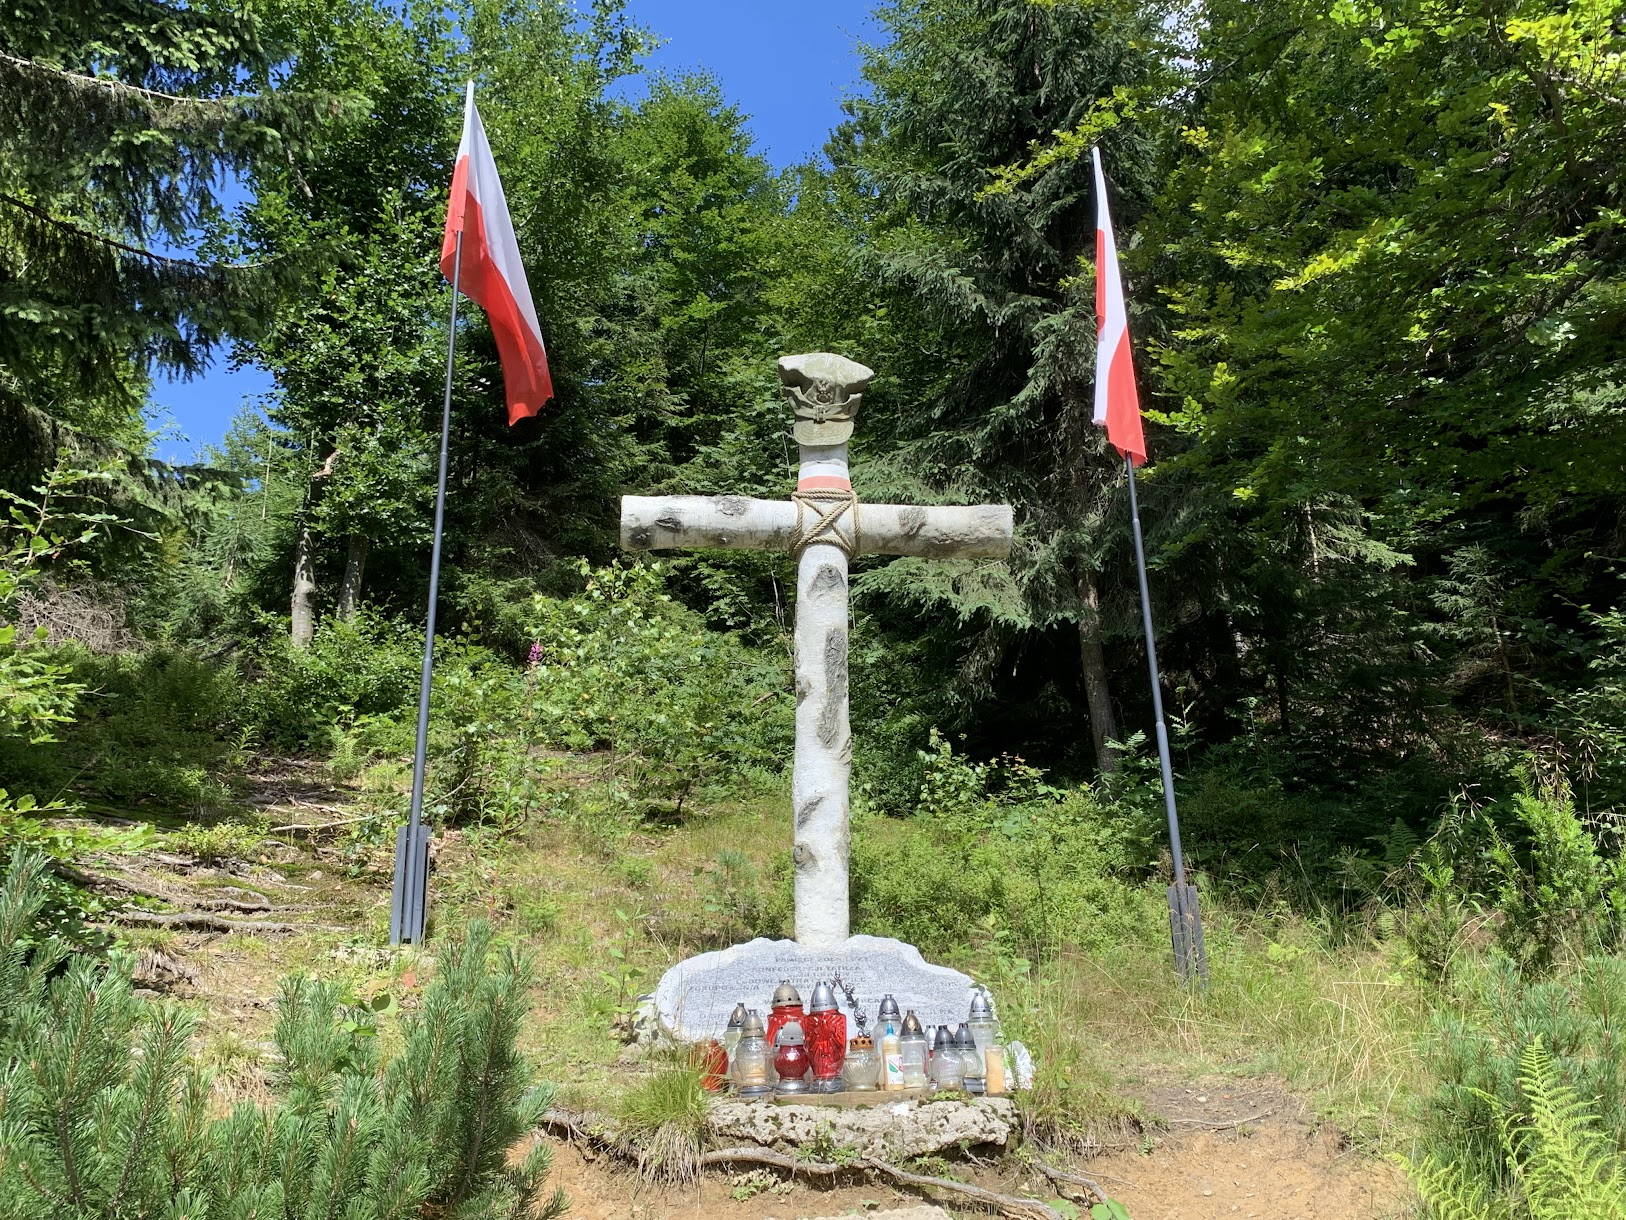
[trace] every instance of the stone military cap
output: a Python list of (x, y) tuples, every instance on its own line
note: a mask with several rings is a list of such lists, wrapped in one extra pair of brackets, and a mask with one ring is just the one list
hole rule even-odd
[(844, 443), (852, 435), (854, 418), (860, 406), (863, 392), (875, 374), (868, 367), (834, 353), (814, 353), (782, 357), (777, 361), (780, 377), (795, 414), (794, 437), (800, 445), (831, 445)]

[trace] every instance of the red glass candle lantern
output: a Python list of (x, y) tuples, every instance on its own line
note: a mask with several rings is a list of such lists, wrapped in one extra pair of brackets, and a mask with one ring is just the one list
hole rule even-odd
[(819, 1093), (834, 1093), (843, 1091), (842, 1074), (847, 1050), (846, 1017), (838, 1009), (833, 989), (821, 980), (813, 990), (809, 1015), (803, 1023), (813, 1072), (812, 1091)]
[(775, 1043), (774, 1066), (779, 1079), (775, 1090), (780, 1094), (794, 1094), (808, 1091), (807, 1076), (810, 1064), (803, 1027), (796, 1019), (790, 1019), (782, 1026)]
[(729, 1072), (729, 1056), (724, 1044), (716, 1039), (708, 1039), (695, 1046), (692, 1054), (694, 1065), (700, 1070), (702, 1087), (708, 1091), (719, 1092), (725, 1088)]
[(806, 1015), (800, 995), (788, 980), (784, 980), (773, 994), (767, 1026), (767, 1042), (770, 1047), (778, 1047), (777, 1036), (786, 1023), (792, 1020), (804, 1023)]

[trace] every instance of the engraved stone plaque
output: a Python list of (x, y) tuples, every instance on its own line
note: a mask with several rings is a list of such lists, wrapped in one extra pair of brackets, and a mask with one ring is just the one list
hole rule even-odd
[[(957, 1024), (967, 1019), (973, 981), (961, 972), (926, 962), (916, 947), (894, 939), (860, 935), (828, 948), (806, 947), (794, 941), (762, 938), (685, 960), (665, 972), (654, 994), (661, 1026), (673, 1036), (686, 1041), (721, 1036), (732, 1009), (741, 1001), (767, 1016), (773, 991), (783, 979), (790, 979), (807, 1003), (816, 981), (839, 977), (853, 990), (873, 1032), (881, 997), (890, 991), (902, 1010), (913, 1009), (923, 1024)], [(849, 1012), (849, 1037), (857, 1030)], [(845, 998), (837, 992), (844, 1013), (847, 1009)]]

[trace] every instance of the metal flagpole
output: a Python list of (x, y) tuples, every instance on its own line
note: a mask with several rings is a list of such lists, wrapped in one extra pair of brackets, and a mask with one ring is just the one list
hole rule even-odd
[(1167, 731), (1165, 723), (1137, 492), (1133, 458), (1125, 453), (1134, 544), (1155, 719), (1155, 727), (1172, 857), (1173, 883), (1168, 889), (1172, 943), (1177, 971), (1183, 981), (1190, 982), (1194, 977), (1207, 986), (1208, 971), (1196, 888), (1186, 882)]
[(448, 452), (463, 232), (461, 228), (456, 232), (451, 290), (450, 329), (440, 439), (438, 475), (429, 582), (425, 647), (421, 675), (409, 823), (398, 831), (390, 930), (391, 944), (422, 942), (427, 903), (428, 828), (421, 824), (437, 610), (437, 599), (447, 481)]

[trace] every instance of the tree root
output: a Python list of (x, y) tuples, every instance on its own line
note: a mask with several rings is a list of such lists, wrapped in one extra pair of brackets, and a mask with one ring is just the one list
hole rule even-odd
[(1029, 1220), (1062, 1220), (1062, 1214), (1040, 1200), (1005, 1194), (952, 1179), (914, 1173), (875, 1158), (859, 1157), (847, 1162), (817, 1162), (801, 1160), (792, 1155), (754, 1146), (747, 1146), (702, 1153), (701, 1164), (755, 1163), (777, 1167), (792, 1173), (827, 1176), (856, 1171), (873, 1173), (906, 1185), (954, 1194), (964, 1199), (996, 1209), (1004, 1215)]
[(232, 899), (177, 894), (159, 887), (149, 885), (124, 877), (86, 871), (60, 861), (52, 861), (51, 868), (54, 873), (83, 888), (103, 891), (112, 890), (178, 905), (188, 904), (206, 910), (233, 911), (243, 913), (258, 913), (275, 909), (269, 898), (259, 902), (244, 902)]
[[(919, 1189), (941, 1191), (996, 1210), (1015, 1220), (1063, 1220), (1061, 1213), (1040, 1200), (1005, 1194), (952, 1179), (915, 1173), (875, 1158), (857, 1157), (847, 1161), (823, 1162), (802, 1159), (792, 1154), (752, 1145), (702, 1152), (698, 1163), (703, 1167), (745, 1163), (769, 1166), (791, 1173), (822, 1177), (854, 1173), (873, 1175)], [(639, 1149), (607, 1130), (597, 1115), (556, 1109), (545, 1113), (540, 1125), (566, 1138), (589, 1140), (626, 1159), (639, 1159)]]
[(1030, 1157), (1030, 1163), (1055, 1185), (1059, 1187), (1064, 1185), (1082, 1188), (1092, 1194), (1096, 1202), (1106, 1202), (1109, 1196), (1097, 1182), (1085, 1176), (1053, 1166), (1038, 1158)]
[(131, 910), (108, 913), (107, 919), (115, 923), (155, 926), (167, 926), (199, 931), (291, 934), (312, 931), (344, 931), (345, 929), (327, 925), (282, 923), (278, 922), (228, 919), (198, 911), (166, 913), (157, 913)]
[(1193, 1118), (1174, 1118), (1163, 1120), (1170, 1125), (1186, 1125), (1199, 1127), (1206, 1130), (1219, 1131), (1228, 1130), (1263, 1120), (1273, 1115), (1275, 1110), (1267, 1110), (1258, 1114), (1238, 1119), (1215, 1121)]

